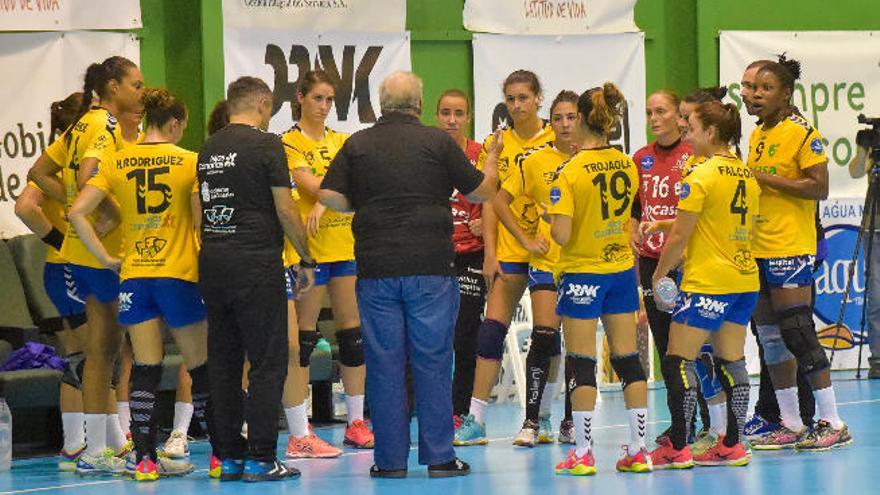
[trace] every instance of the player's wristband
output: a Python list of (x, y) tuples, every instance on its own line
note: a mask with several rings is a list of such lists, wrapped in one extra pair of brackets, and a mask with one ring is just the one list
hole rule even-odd
[(299, 266), (302, 268), (309, 269), (313, 269), (317, 268), (317, 262), (313, 260), (309, 261), (303, 259), (299, 261)]
[(64, 238), (64, 234), (60, 232), (57, 228), (53, 227), (51, 231), (45, 236), (41, 240), (48, 245), (59, 251), (61, 250), (62, 245)]

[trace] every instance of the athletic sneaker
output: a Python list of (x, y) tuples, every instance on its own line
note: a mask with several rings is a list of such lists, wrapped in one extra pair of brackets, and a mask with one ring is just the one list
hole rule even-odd
[(456, 430), (463, 424), (465, 417), (464, 415), (453, 415), (453, 422), (454, 430)]
[(474, 415), (468, 415), (463, 423), (455, 433), (453, 442), (455, 446), (460, 446), (483, 445), (488, 444), (488, 439), (486, 438), (485, 425), (476, 421)]
[(85, 445), (83, 444), (80, 448), (72, 452), (69, 452), (63, 449), (59, 452), (58, 470), (67, 472), (76, 470), (77, 462), (79, 458), (85, 450)]
[(768, 421), (760, 415), (756, 414), (747, 421), (743, 429), (743, 437), (748, 440), (756, 439), (773, 431), (779, 428), (781, 424)]
[(513, 440), (513, 445), (525, 447), (534, 447), (538, 441), (538, 423), (528, 419), (523, 422), (521, 429)]
[(750, 441), (751, 447), (755, 450), (778, 450), (794, 448), (801, 438), (805, 436), (808, 431), (806, 427), (799, 432), (793, 431), (781, 424), (777, 429)]
[(697, 439), (691, 446), (691, 451), (695, 460), (710, 449), (716, 444), (719, 437), (711, 431), (703, 430), (697, 435)]
[(616, 466), (617, 470), (623, 472), (634, 472), (639, 473), (652, 471), (653, 467), (652, 466), (651, 457), (646, 448), (641, 448), (638, 452), (633, 455), (629, 454), (629, 445), (623, 445), (622, 448), (624, 453), (622, 457), (617, 461)]
[(241, 479), (247, 482), (270, 481), (277, 481), (289, 478), (295, 478), (300, 476), (300, 471), (292, 467), (287, 467), (276, 460), (270, 461), (261, 461), (249, 459), (244, 462), (244, 471)]
[(236, 481), (242, 478), (244, 470), (244, 460), (240, 459), (233, 459), (230, 458), (222, 460), (217, 477), (218, 477), (220, 481)]
[(693, 460), (696, 465), (705, 466), (746, 466), (750, 461), (751, 457), (743, 442), (739, 442), (730, 448), (724, 444), (724, 436), (718, 436), (714, 445), (699, 455), (695, 455)]
[(289, 434), (286, 455), (286, 459), (307, 458), (332, 458), (339, 457), (342, 453), (341, 449), (332, 446), (310, 431), (309, 435), (299, 438)]
[(359, 449), (371, 449), (374, 445), (374, 437), (373, 432), (371, 432), (366, 422), (362, 420), (355, 420), (346, 429), (344, 437), (344, 444)]
[(77, 474), (84, 477), (105, 476), (115, 476), (125, 474), (125, 469), (126, 461), (116, 456), (116, 452), (108, 448), (103, 451), (99, 456), (92, 456), (83, 451), (77, 462), (76, 469)]
[(538, 431), (538, 443), (541, 444), (554, 443), (552, 424), (550, 420), (550, 416), (543, 416), (539, 418)]
[(848, 430), (848, 426), (844, 424), (840, 429), (834, 429), (828, 421), (824, 420), (820, 420), (812, 430), (799, 441), (796, 445), (797, 450), (804, 451), (824, 451), (845, 446), (852, 443), (853, 439)]
[(115, 452), (115, 456), (121, 459), (125, 460), (134, 450), (134, 446), (133, 441), (129, 439), (121, 446), (119, 450)]
[(176, 460), (159, 453), (155, 461), (145, 456), (136, 464), (134, 454), (129, 455), (126, 461), (125, 467), (126, 473), (137, 481), (154, 481), (161, 477), (169, 477), (184, 476), (193, 472), (194, 468), (193, 464), (187, 461)]
[(666, 441), (660, 444), (651, 454), (651, 459), (653, 468), (658, 470), (669, 469), (687, 469), (694, 467), (694, 460), (690, 448), (687, 446), (680, 450), (676, 450), (671, 442)]
[(563, 419), (560, 424), (557, 442), (563, 444), (576, 444), (573, 420), (567, 419)]
[(190, 455), (187, 435), (183, 432), (175, 430), (171, 434), (165, 443), (162, 450), (165, 455), (171, 458), (184, 458)]
[(575, 449), (571, 449), (567, 454), (565, 460), (557, 464), (555, 468), (555, 473), (562, 475), (587, 476), (596, 474), (595, 460), (591, 449), (581, 457), (577, 457)]
[(212, 455), (210, 458), (209, 467), (208, 473), (210, 478), (215, 479), (219, 479), (222, 472), (222, 461), (216, 456)]

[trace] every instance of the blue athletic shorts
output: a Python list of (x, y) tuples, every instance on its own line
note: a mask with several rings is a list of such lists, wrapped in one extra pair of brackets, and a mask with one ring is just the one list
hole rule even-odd
[(196, 283), (172, 278), (132, 278), (121, 283), (119, 294), (119, 323), (123, 325), (132, 325), (144, 322), (162, 316), (170, 328), (178, 328), (204, 320), (206, 316), (205, 306)]
[(634, 312), (639, 309), (639, 303), (638, 282), (635, 269), (633, 268), (620, 272), (609, 274), (567, 273), (562, 276), (557, 293), (557, 315), (579, 319), (594, 319), (605, 314), (617, 314)]
[(745, 326), (749, 321), (759, 296), (758, 292), (737, 293), (717, 295), (701, 294), (682, 292), (678, 296), (672, 315), (672, 321), (712, 332), (717, 331), (725, 321)]
[(533, 292), (543, 290), (556, 292), (557, 290), (553, 274), (550, 272), (545, 271), (529, 266), (528, 271), (529, 278), (528, 285), (529, 290)]
[(294, 288), (296, 284), (297, 278), (297, 272), (293, 265), (285, 268), (286, 293), (288, 300), (294, 300)]
[(763, 288), (792, 288), (812, 286), (814, 282), (812, 269), (816, 257), (812, 255), (791, 256), (793, 257), (756, 259)]
[(355, 260), (349, 260), (347, 261), (342, 261), (323, 263), (318, 263), (315, 272), (315, 280), (314, 285), (317, 286), (327, 285), (330, 279), (339, 277), (354, 276), (357, 274), (357, 265)]
[(68, 264), (64, 263), (46, 263), (44, 267), (44, 286), (47, 294), (62, 318), (85, 313), (85, 304), (78, 291)]
[(94, 268), (73, 264), (68, 264), (72, 277), (74, 283), (81, 299), (84, 301), (90, 296), (94, 295), (100, 303), (110, 303), (116, 300), (119, 294), (119, 277), (117, 273), (109, 269), (102, 269)]
[(529, 266), (527, 262), (511, 262), (499, 261), (499, 263), (501, 270), (504, 274), (513, 275), (527, 275), (529, 271)]

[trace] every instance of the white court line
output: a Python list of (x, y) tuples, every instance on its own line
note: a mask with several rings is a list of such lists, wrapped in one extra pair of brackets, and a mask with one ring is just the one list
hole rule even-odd
[[(128, 482), (132, 481), (127, 478), (119, 478), (101, 481), (97, 481), (42, 487), (0, 492), (0, 495), (9, 495), (41, 492), (45, 491), (76, 488), (115, 483)], [(838, 406), (858, 405), (874, 403), (880, 402), (880, 399), (868, 399), (858, 401), (838, 402)], [(629, 424), (616, 424), (614, 425), (608, 425), (598, 426), (592, 429), (598, 430), (630, 427)], [(345, 457), (368, 454), (372, 454), (372, 450), (362, 450), (360, 451), (343, 453), (340, 457)], [(515, 437), (500, 437), (487, 440), (491, 443), (511, 440)], [(657, 421), (651, 421), (647, 424), (665, 424), (671, 422), (668, 420), (661, 420)], [(292, 459), (286, 462), (314, 461), (322, 459)], [(198, 473), (207, 472), (207, 469), (200, 469), (193, 472)], [(418, 447), (414, 445), (409, 450), (417, 450)]]

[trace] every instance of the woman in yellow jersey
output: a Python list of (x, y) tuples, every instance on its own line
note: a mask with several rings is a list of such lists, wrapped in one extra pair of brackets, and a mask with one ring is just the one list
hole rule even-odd
[[(706, 157), (706, 161), (690, 173), (682, 183), (677, 215), (668, 241), (653, 275), (654, 298), (659, 306), (668, 306), (662, 284), (675, 284), (667, 277), (681, 261), (687, 248), (680, 291), (674, 306), (668, 351), (662, 359), (662, 369), (668, 392), (667, 402), (673, 419), (670, 432), (651, 455), (656, 469), (688, 468), (694, 465), (746, 465), (751, 458), (740, 439), (748, 406), (749, 380), (744, 358), (745, 329), (756, 302), (759, 285), (756, 266), (751, 253), (754, 223), (757, 214), (760, 189), (752, 173), (730, 150), (731, 145), (738, 143), (741, 136), (739, 112), (736, 106), (713, 101), (698, 105), (689, 115), (687, 139), (698, 156)], [(697, 382), (694, 360), (710, 335), (712, 339), (715, 359), (715, 370), (728, 397), (727, 417), (733, 419), (713, 445), (695, 457), (687, 445), (688, 427), (696, 406)]]
[[(47, 244), (43, 281), (46, 293), (57, 309), (59, 317), (39, 323), (55, 332), (58, 337), (67, 365), (60, 385), (59, 404), (62, 420), (63, 443), (58, 464), (59, 470), (70, 471), (75, 469), (77, 460), (85, 445), (85, 436), (81, 389), (81, 381), (86, 319), (84, 302), (79, 296), (66, 263), (59, 253), (67, 226), (64, 204), (45, 195), (34, 182), (29, 182), (16, 201), (15, 211), (20, 220)], [(77, 92), (51, 105), (50, 134), (52, 140), (61, 135), (74, 121), (82, 101), (82, 92)]]
[[(484, 413), (490, 393), (499, 373), (504, 350), (504, 340), (514, 311), (528, 283), (528, 262), (531, 254), (505, 227), (500, 227), (493, 208), (483, 208), (484, 261), (483, 276), (489, 289), (486, 316), (478, 332), (478, 353), (472, 397), (468, 415), (455, 433), (454, 444), (459, 446), (486, 444)], [(502, 86), (506, 107), (513, 124), (486, 139), (477, 164), (480, 169), (489, 157), (497, 157), (499, 179), (502, 184), (512, 175), (522, 175), (522, 161), (528, 152), (553, 140), (555, 136), (549, 123), (542, 120), (537, 113), (543, 99), (541, 84), (534, 73), (526, 70), (516, 70), (507, 77)], [(510, 204), (511, 211), (522, 231), (532, 237), (537, 233), (538, 214), (534, 203), (521, 196)]]
[(556, 97), (550, 107), (550, 122), (555, 135), (554, 141), (531, 151), (522, 162), (522, 174), (509, 175), (493, 201), (495, 213), (502, 224), (530, 254), (528, 273), (533, 325), (530, 348), (526, 360), (526, 416), (522, 428), (513, 441), (514, 445), (533, 447), (537, 443), (549, 443), (553, 441), (549, 407), (556, 389), (553, 385), (544, 390), (546, 383), (556, 383), (561, 352), (559, 329), (560, 320), (556, 312), (556, 286), (553, 275), (560, 248), (551, 238), (549, 223), (539, 218), (537, 234), (533, 237), (522, 230), (510, 209), (510, 204), (521, 197), (534, 204), (549, 205), (551, 184), (558, 168), (570, 158), (572, 149), (577, 146), (575, 139), (578, 94), (563, 89)]
[[(751, 106), (761, 121), (750, 137), (748, 163), (762, 187), (760, 202), (761, 211), (755, 230), (754, 253), (761, 273), (762, 293), (753, 317), (779, 405), (782, 427), (752, 442), (755, 449), (775, 449), (796, 447), (800, 450), (826, 450), (851, 443), (852, 438), (845, 423), (839, 417), (830, 374), (830, 363), (817, 338), (812, 309), (813, 263), (816, 255), (817, 235), (815, 224), (816, 201), (826, 199), (828, 192), (828, 170), (822, 137), (809, 123), (795, 112), (791, 104), (794, 82), (800, 75), (800, 63), (780, 56), (779, 61), (763, 65), (758, 71)], [(796, 372), (799, 366), (812, 386), (820, 420), (811, 431), (804, 425), (799, 412)]]
[(288, 163), (299, 198), (298, 204), (309, 235), (310, 250), (318, 264), (315, 273), (315, 286), (297, 302), (298, 338), (298, 352), (290, 352), (289, 359), (299, 361), (301, 382), (297, 388), (293, 382), (296, 376), (289, 376), (284, 403), (290, 429), (287, 458), (316, 457), (334, 457), (341, 454), (340, 450), (328, 445), (308, 430), (306, 390), (309, 378), (309, 359), (319, 339), (317, 323), (325, 295), (329, 292), (335, 325), (342, 379), (345, 388), (348, 423), (343, 443), (358, 448), (373, 448), (373, 435), (363, 418), (365, 375), (362, 336), (355, 295), (356, 267), (354, 259), (354, 241), (351, 229), (352, 215), (329, 211), (316, 200), (321, 181), (330, 163), (349, 135), (326, 128), (326, 120), (333, 107), (335, 92), (333, 80), (322, 71), (311, 71), (302, 75), (297, 92), (297, 104), (294, 110), (297, 124), (282, 137), (288, 159)]
[[(126, 467), (138, 481), (152, 481), (160, 477), (187, 474), (193, 470), (192, 463), (156, 456), (156, 427), (152, 420), (162, 373), (163, 346), (162, 329), (163, 323), (169, 327), (192, 378), (194, 416), (205, 425), (208, 384), (206, 361), (207, 333), (204, 304), (198, 291), (197, 246), (194, 226), (200, 217), (194, 218), (192, 204), (197, 201), (196, 154), (175, 145), (182, 137), (187, 121), (186, 106), (163, 89), (151, 89), (144, 92), (143, 100), (146, 117), (146, 131), (142, 142), (125, 148), (104, 164), (79, 195), (69, 213), (70, 221), (90, 253), (106, 267), (120, 273), (119, 322), (126, 327), (132, 342), (135, 363), (132, 370), (131, 395), (137, 398), (132, 407), (132, 430), (135, 450)], [(120, 260), (103, 245), (88, 218), (108, 195), (119, 202), (125, 252)]]
[[(128, 59), (116, 56), (88, 66), (85, 77), (83, 104), (76, 122), (38, 158), (28, 175), (48, 196), (65, 202), (69, 210), (81, 187), (93, 176), (101, 161), (107, 161), (124, 143), (116, 117), (127, 111), (136, 112), (141, 109), (142, 76), (137, 66)], [(102, 266), (86, 248), (73, 229), (67, 229), (61, 254), (70, 265), (73, 278), (82, 297), (86, 302), (89, 330), (85, 349), (86, 361), (83, 374), (83, 398), (86, 427), (86, 450), (77, 463), (77, 473), (86, 476), (119, 474), (124, 471), (125, 462), (113, 454), (122, 446), (110, 445), (112, 439), (107, 436), (108, 413), (111, 413), (109, 389), (114, 362), (118, 353), (121, 336), (116, 322), (118, 290), (118, 274)], [(121, 250), (121, 230), (115, 229), (101, 238), (108, 251), (118, 254)], [(118, 214), (112, 202), (103, 203), (95, 220), (99, 226), (113, 222), (112, 217)], [(61, 170), (62, 182), (58, 181), (56, 175)]]
[(651, 467), (644, 439), (647, 422), (646, 377), (639, 359), (635, 313), (639, 309), (638, 286), (628, 228), (631, 210), (638, 188), (638, 173), (631, 159), (608, 143), (608, 136), (619, 123), (625, 99), (614, 83), (606, 82), (603, 86), (583, 92), (578, 101), (578, 128), (582, 149), (560, 169), (550, 191), (551, 236), (562, 247), (555, 271), (559, 283), (557, 311), (561, 316), (566, 337), (567, 371), (572, 403), (576, 446), (556, 468), (557, 474), (591, 475), (596, 473), (591, 427), (596, 398), (596, 330), (601, 316), (611, 351), (611, 363), (621, 380), (630, 421), (631, 437), (617, 466), (620, 471), (649, 471)]

